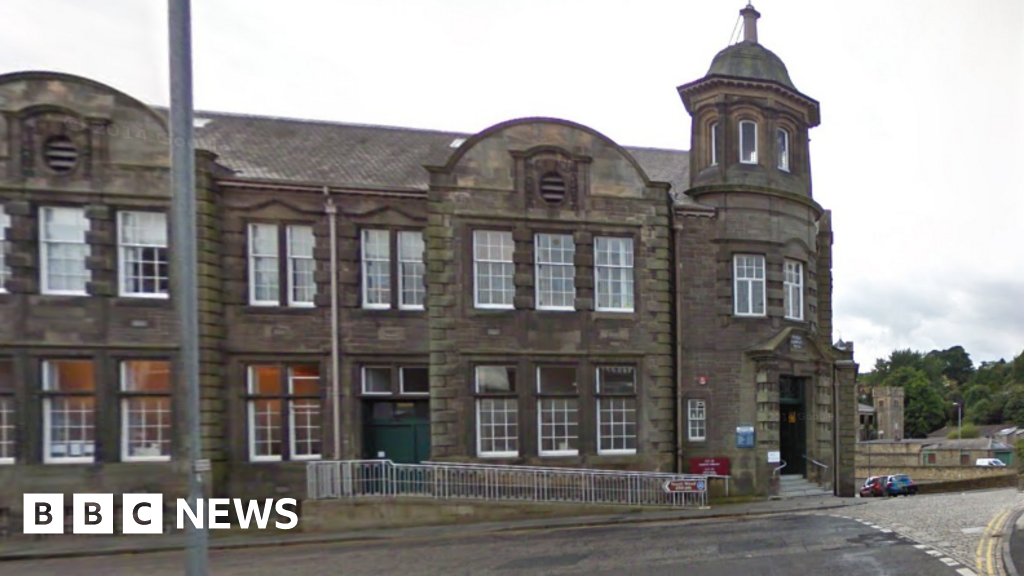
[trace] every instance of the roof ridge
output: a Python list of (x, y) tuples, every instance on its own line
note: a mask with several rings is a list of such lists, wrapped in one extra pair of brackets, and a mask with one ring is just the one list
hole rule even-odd
[[(197, 110), (193, 112), (196, 120), (209, 119), (215, 119), (219, 117), (250, 119), (307, 124), (368, 128), (408, 132), (428, 133), (458, 137), (470, 137), (474, 133), (425, 128), (391, 125), (363, 123), (335, 120), (304, 118), (263, 114), (236, 112), (229, 112), (210, 110)], [(157, 111), (166, 112), (169, 108), (161, 106), (150, 106)]]

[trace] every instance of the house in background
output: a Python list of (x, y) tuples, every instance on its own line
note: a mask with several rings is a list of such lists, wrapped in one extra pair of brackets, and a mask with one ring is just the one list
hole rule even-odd
[[(215, 494), (247, 498), (304, 496), (306, 461), (320, 459), (445, 460), (683, 472), (710, 460), (726, 464), (738, 493), (765, 494), (776, 471), (801, 476), (852, 497), (857, 417), (853, 344), (832, 345), (832, 215), (813, 199), (808, 131), (820, 122), (819, 103), (798, 91), (781, 60), (757, 41), (756, 10), (746, 7), (744, 40), (717, 53), (706, 76), (677, 88), (692, 121), (689, 151), (624, 147), (594, 129), (557, 118), (516, 118), (473, 134), (201, 112), (196, 124), (203, 457), (214, 461), (209, 485)], [(19, 506), (23, 492), (185, 492), (187, 467), (182, 380), (176, 376), (179, 329), (174, 304), (167, 114), (94, 80), (47, 71), (0, 75), (0, 374), (0, 507)]]

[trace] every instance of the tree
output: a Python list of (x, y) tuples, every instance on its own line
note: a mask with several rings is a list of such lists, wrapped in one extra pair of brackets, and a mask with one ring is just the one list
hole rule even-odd
[(1008, 392), (1006, 401), (1002, 416), (1005, 422), (1011, 422), (1020, 427), (1024, 427), (1024, 385), (1014, 385)]
[(1012, 363), (1011, 378), (1015, 384), (1024, 384), (1024, 350), (1022, 353), (1015, 357)]
[(962, 346), (957, 345), (942, 351), (932, 351), (927, 356), (938, 361), (941, 367), (941, 374), (950, 380), (958, 384), (963, 384), (968, 381), (974, 372), (974, 367), (969, 355)]
[(984, 399), (972, 405), (968, 405), (966, 414), (966, 418), (973, 423), (981, 425), (992, 424), (998, 424), (1002, 422), (1002, 411), (1003, 405), (1002, 398), (997, 396), (990, 399)]

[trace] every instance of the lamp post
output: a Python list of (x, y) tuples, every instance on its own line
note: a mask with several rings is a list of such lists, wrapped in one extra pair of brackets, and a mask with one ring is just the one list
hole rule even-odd
[(962, 461), (962, 440), (963, 442), (962, 433), (962, 404), (959, 402), (954, 402), (953, 405), (957, 407), (958, 411), (958, 466)]
[[(170, 72), (170, 141), (173, 239), (176, 245), (172, 251), (172, 273), (175, 283), (172, 289), (181, 327), (180, 376), (185, 382), (186, 428), (189, 482), (188, 506), (198, 511), (205, 491), (203, 473), (209, 470), (209, 461), (202, 458), (200, 410), (200, 368), (196, 204), (192, 85), (191, 30), (191, 0), (168, 0)], [(208, 533), (203, 529), (187, 523), (187, 539), (186, 576), (207, 576)]]

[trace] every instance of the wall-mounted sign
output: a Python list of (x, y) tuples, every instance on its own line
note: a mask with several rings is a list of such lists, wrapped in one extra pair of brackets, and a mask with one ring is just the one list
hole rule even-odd
[(767, 459), (768, 463), (779, 463), (781, 460), (781, 456), (779, 451), (769, 451), (767, 454)]
[(753, 448), (754, 444), (754, 426), (742, 425), (736, 427), (736, 448)]
[(791, 336), (790, 345), (793, 350), (801, 350), (804, 348), (804, 344), (802, 335), (795, 334)]
[(707, 385), (708, 381), (708, 380), (707, 376), (702, 375), (697, 377), (698, 384), (702, 386)]
[(696, 458), (690, 460), (690, 474), (708, 475), (729, 476), (730, 464), (729, 458)]

